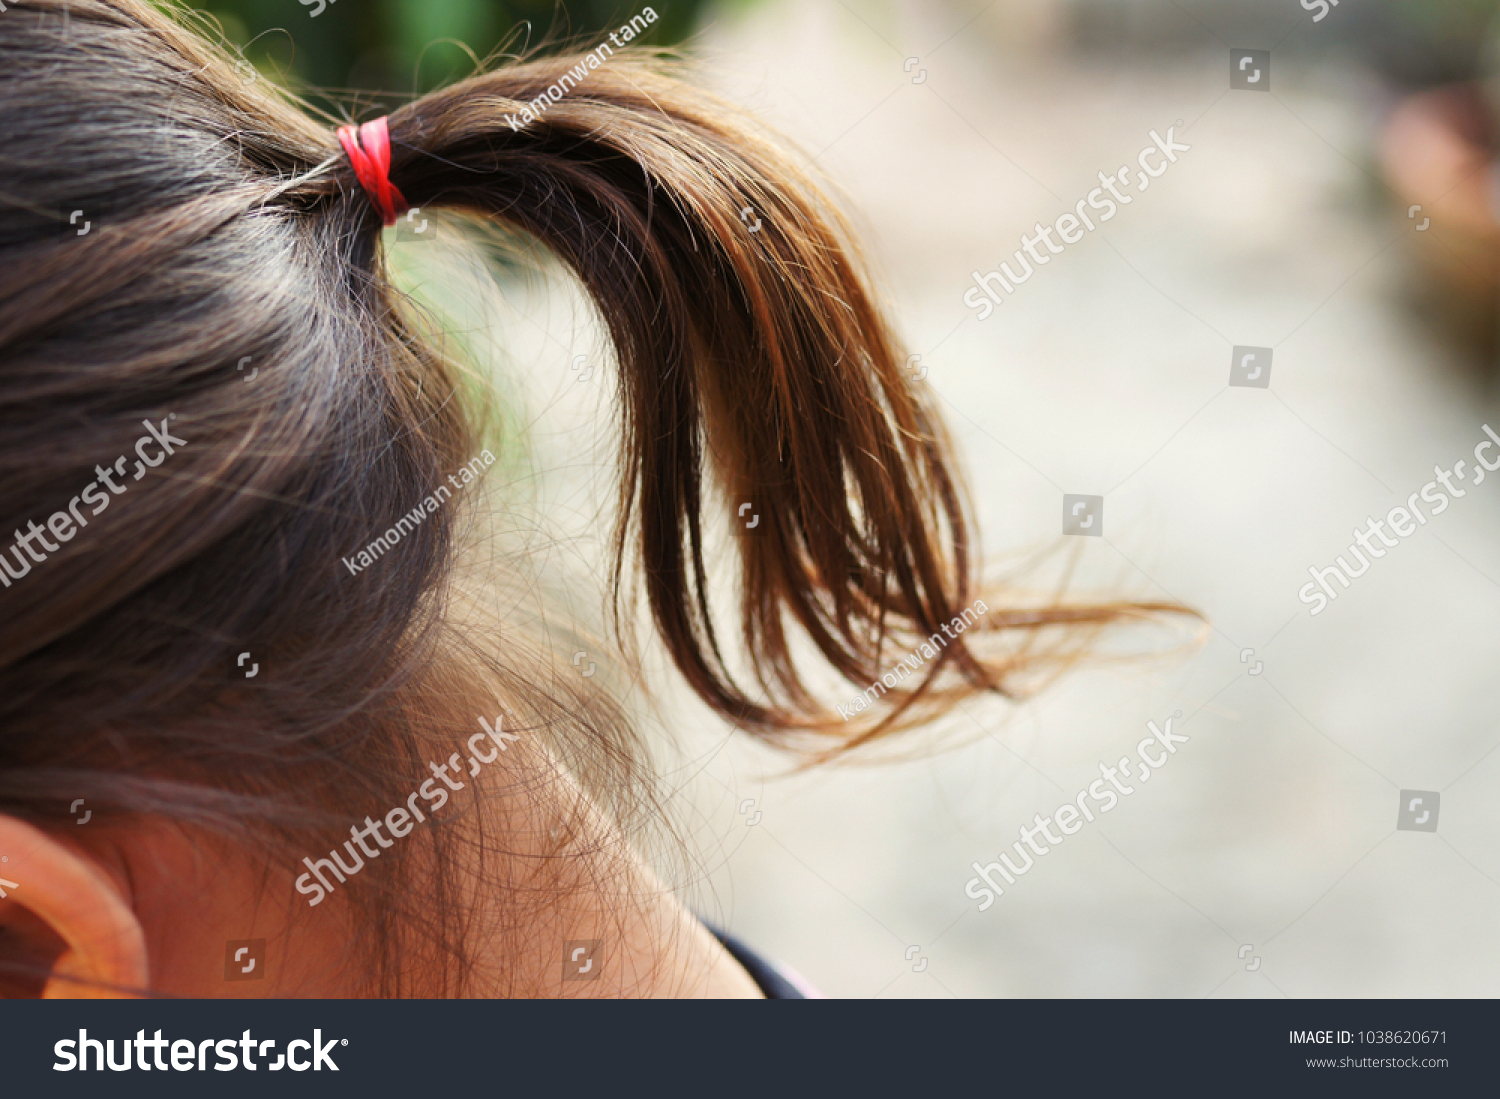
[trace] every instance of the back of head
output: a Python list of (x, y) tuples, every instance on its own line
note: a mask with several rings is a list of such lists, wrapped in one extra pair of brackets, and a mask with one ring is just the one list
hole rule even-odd
[[(62, 807), (84, 798), (108, 820), (160, 820), (260, 847), (283, 874), (319, 831), (403, 799), (432, 752), (499, 706), (601, 753), (628, 757), (628, 732), (616, 713), (538, 687), (521, 654), (454, 628), (456, 535), (464, 501), (444, 497), (448, 476), (486, 450), (488, 425), (459, 368), (422, 339), (384, 269), (379, 215), (332, 132), (293, 100), (241, 80), (227, 55), (143, 0), (26, 0), (0, 17), (0, 531), (16, 533), (0, 552), (0, 811), (47, 833), (72, 822)], [(881, 678), (883, 654), (944, 632), (978, 593), (963, 496), (937, 416), (900, 371), (901, 356), (868, 291), (844, 223), (808, 178), (734, 112), (669, 75), (660, 61), (602, 47), (590, 55), (514, 64), (430, 94), (392, 113), (390, 177), (411, 205), (492, 219), (538, 239), (577, 275), (596, 303), (618, 358), (625, 429), (616, 576), (639, 574), (654, 626), (684, 678), (709, 705), (751, 733), (820, 758), (892, 732), (973, 691), (1005, 691), (1027, 658), (980, 655), (972, 636), (1112, 620), (1116, 606), (991, 613), (968, 638), (951, 634), (925, 668), (850, 722), (816, 699), (791, 653), (800, 644), (858, 688)], [(471, 864), (446, 857), (441, 833), (388, 854), (358, 897), (368, 991), (455, 991), (463, 984), (447, 970), (429, 987), (410, 984), (401, 952), (463, 953), (463, 917), (437, 903), (403, 906), (401, 882), (418, 876), (452, 899)], [(704, 555), (726, 499), (753, 499), (766, 529), (736, 541), (741, 613), (727, 636), (711, 612)], [(344, 560), (379, 541), (378, 568), (350, 569)], [(736, 682), (726, 639), (737, 636), (750, 682)], [(259, 679), (228, 674), (243, 652), (267, 669)], [(750, 235), (738, 212), (749, 205), (763, 228)]]

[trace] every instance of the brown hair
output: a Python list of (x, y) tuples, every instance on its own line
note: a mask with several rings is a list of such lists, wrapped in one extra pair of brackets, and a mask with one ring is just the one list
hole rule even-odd
[[(472, 617), (454, 578), (463, 511), (451, 504), (404, 528), (369, 575), (351, 576), (341, 560), (385, 531), (487, 445), (489, 396), (427, 337), (384, 273), (379, 218), (326, 124), (236, 70), (224, 52), (140, 0), (25, 0), (0, 20), (0, 531), (71, 508), (77, 530), (38, 560), (11, 546), (0, 615), (0, 809), (53, 829), (76, 797), (121, 816), (161, 816), (223, 836), (264, 841), (274, 861), (326, 849), (329, 826), (402, 799), (434, 743), (506, 704), (517, 728), (549, 729), (564, 760), (606, 788), (629, 777), (634, 750), (628, 723), (610, 701), (539, 673), (551, 654), (497, 643)], [(621, 50), (536, 120), (512, 125), (579, 57), (513, 63), (427, 95), (391, 113), (392, 178), (412, 206), (489, 218), (537, 239), (575, 273), (595, 302), (617, 354), (625, 425), (620, 521), (615, 548), (616, 623), (628, 634), (627, 576), (639, 576), (656, 631), (694, 692), (743, 730), (822, 759), (913, 724), (973, 692), (1013, 692), (1019, 677), (1062, 652), (1023, 640), (1050, 627), (1095, 625), (1174, 608), (1161, 603), (1009, 609), (981, 588), (962, 487), (932, 401), (902, 375), (902, 355), (870, 292), (845, 223), (811, 181), (734, 110), (674, 78), (666, 61)], [(461, 958), (465, 928), (441, 830), (393, 854), (350, 901), (365, 906), (371, 992), (448, 994), (463, 986), (455, 965), (433, 987), (411, 987), (402, 957)], [(806, 643), (858, 690), (985, 594), (989, 610), (871, 711), (846, 722), (818, 699), (803, 670)], [(733, 650), (711, 610), (704, 547), (726, 531), (738, 502), (751, 502), (760, 527), (732, 540), (739, 558), (739, 647)], [(186, 443), (106, 497), (99, 471), (149, 431), (146, 421)], [(260, 683), (226, 682), (231, 655), (249, 647), (268, 661)], [(427, 882), (420, 905), (400, 900), (403, 874)]]

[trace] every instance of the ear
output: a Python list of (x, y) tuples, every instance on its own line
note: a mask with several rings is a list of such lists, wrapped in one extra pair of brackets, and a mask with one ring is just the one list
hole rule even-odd
[(0, 867), (1, 886), (8, 898), (0, 901), (0, 944), (21, 958), (51, 960), (50, 971), (40, 989), (41, 998), (133, 998), (148, 988), (149, 969), (143, 929), (129, 902), (127, 887), (79, 845), (53, 837), (18, 819), (0, 814), (0, 849), (8, 858)]

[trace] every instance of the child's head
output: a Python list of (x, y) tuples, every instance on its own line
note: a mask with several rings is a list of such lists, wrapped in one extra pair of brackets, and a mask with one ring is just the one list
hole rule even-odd
[[(624, 842), (621, 819), (652, 802), (624, 715), (578, 674), (558, 675), (548, 646), (498, 627), (475, 483), (511, 440), (497, 436), (482, 373), (444, 356), (385, 274), (381, 219), (334, 132), (143, 0), (21, 0), (0, 17), (0, 854), (0, 877), (18, 884), (0, 904), (0, 979), (11, 994), (319, 995), (595, 992), (595, 985), (556, 986), (562, 942), (603, 939), (625, 962), (617, 992), (648, 985), (658, 969), (675, 981), (711, 956)], [(615, 581), (637, 577), (657, 635), (695, 693), (746, 732), (811, 756), (827, 756), (922, 719), (967, 692), (1007, 689), (1026, 657), (983, 655), (974, 635), (1022, 636), (1052, 622), (1108, 622), (1118, 607), (1007, 612), (991, 597), (978, 624), (962, 617), (980, 595), (963, 494), (942, 428), (873, 301), (843, 222), (798, 168), (733, 113), (639, 57), (617, 50), (567, 84), (578, 57), (511, 65), (426, 96), (390, 114), (391, 178), (411, 207), (493, 219), (551, 249), (591, 294), (617, 358), (624, 433)], [(726, 624), (712, 613), (705, 552), (723, 544), (738, 555), (739, 616)], [(268, 938), (263, 983), (224, 983), (226, 942)], [(808, 685), (831, 670), (861, 695), (849, 720), (821, 703)], [(892, 662), (936, 634), (931, 660), (892, 678)], [(740, 502), (751, 503), (759, 528), (728, 538)]]

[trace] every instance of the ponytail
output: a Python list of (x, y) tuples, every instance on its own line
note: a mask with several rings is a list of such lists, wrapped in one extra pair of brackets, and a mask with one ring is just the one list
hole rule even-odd
[[(623, 477), (613, 562), (616, 622), (625, 563), (635, 548), (654, 625), (688, 684), (715, 710), (768, 741), (834, 753), (928, 716), (957, 697), (984, 690), (1011, 695), (1010, 680), (1026, 660), (983, 658), (958, 631), (974, 623), (975, 559), (949, 441), (926, 393), (908, 384), (896, 340), (872, 297), (846, 223), (807, 176), (728, 107), (666, 75), (648, 58), (621, 52), (558, 100), (544, 95), (578, 59), (538, 60), (472, 78), (424, 97), (390, 115), (393, 177), (412, 206), (453, 208), (497, 219), (538, 238), (577, 274), (599, 309), (617, 353), (624, 407)], [(704, 546), (725, 521), (722, 502), (730, 503), (739, 563), (742, 641), (750, 662), (748, 685), (731, 675), (709, 599)], [(814, 696), (793, 657), (792, 622), (845, 681), (890, 695), (876, 713), (832, 711)], [(1111, 621), (1126, 614), (1178, 609), (1162, 603), (980, 614), (981, 632)], [(901, 654), (935, 636), (942, 642), (913, 678), (881, 676), (886, 651)]]
[[(617, 627), (624, 619), (623, 580), (638, 570), (656, 630), (691, 687), (716, 711), (766, 740), (820, 760), (930, 717), (977, 691), (1016, 696), (1074, 651), (1036, 644), (1046, 634), (1077, 644), (1113, 620), (1182, 608), (1150, 603), (1017, 608), (1015, 594), (981, 590), (966, 501), (941, 423), (873, 301), (846, 226), (813, 184), (736, 114), (633, 53), (521, 63), (425, 96), (349, 139), (365, 183), (334, 135), (295, 98), (244, 80), (232, 57), (147, 0), (27, 0), (0, 18), (0, 125), (7, 167), (0, 233), (0, 531), (16, 531), (0, 593), (0, 812), (73, 837), (80, 831), (62, 808), (85, 797), (96, 820), (171, 822), (201, 840), (258, 846), (291, 895), (306, 853), (335, 849), (371, 807), (409, 804), (413, 779), (482, 712), (524, 738), (493, 810), (390, 849), (329, 907), (347, 910), (349, 984), (385, 994), (447, 995), (476, 981), (475, 929), (485, 930), (485, 959), (525, 956), (574, 895), (623, 906), (626, 859), (596, 815), (625, 823), (664, 816), (620, 706), (573, 675), (549, 680), (544, 653), (491, 644), (494, 609), (457, 570), (461, 504), (411, 510), (479, 451), (483, 426), (456, 367), (428, 342), (379, 271), (378, 230), (404, 206), (458, 209), (530, 233), (577, 273), (608, 327), (621, 374), (624, 460), (612, 576)], [(731, 531), (739, 568), (739, 637), (711, 612), (706, 556)], [(814, 690), (822, 663), (851, 685), (854, 701), (831, 710)], [(143, 461), (128, 485), (105, 474), (128, 453)], [(541, 858), (528, 845), (546, 831), (554, 843)], [(532, 991), (522, 965), (501, 978)]]

